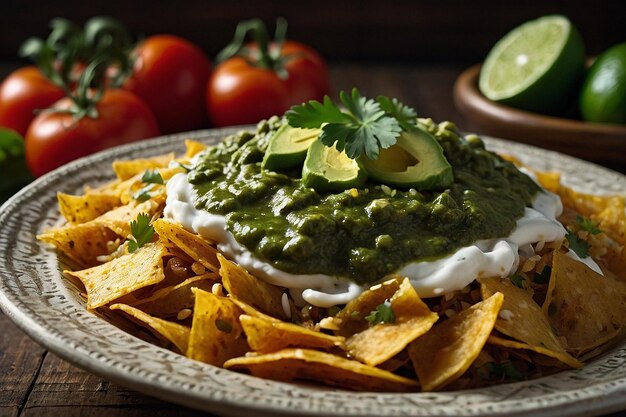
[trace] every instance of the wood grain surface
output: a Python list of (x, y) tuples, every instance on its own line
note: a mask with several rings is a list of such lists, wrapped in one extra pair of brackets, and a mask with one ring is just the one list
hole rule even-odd
[[(206, 414), (155, 399), (114, 384), (79, 369), (60, 359), (31, 340), (14, 325), (6, 315), (0, 313), (0, 417), (29, 416), (101, 416), (122, 415), (126, 417), (197, 416)], [(332, 83), (335, 90), (349, 89), (356, 85), (366, 97), (381, 94), (393, 96), (414, 107), (420, 115), (427, 116), (440, 121), (445, 119), (454, 120), (461, 129), (471, 131), (477, 129), (455, 109), (452, 97), (452, 88), (456, 78), (464, 68), (458, 65), (420, 65), (358, 64), (338, 63), (331, 66)], [(0, 77), (4, 77), (18, 63), (0, 63)], [(615, 417), (624, 414), (616, 412)]]

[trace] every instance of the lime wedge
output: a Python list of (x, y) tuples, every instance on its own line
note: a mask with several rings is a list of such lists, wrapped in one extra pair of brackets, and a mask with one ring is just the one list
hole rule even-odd
[(566, 108), (576, 90), (584, 72), (584, 63), (585, 55), (583, 42), (577, 30), (566, 17), (558, 15), (550, 15), (525, 23), (514, 29), (496, 43), (488, 55), (480, 72), (479, 88), (487, 98), (516, 107), (542, 113), (558, 113)]

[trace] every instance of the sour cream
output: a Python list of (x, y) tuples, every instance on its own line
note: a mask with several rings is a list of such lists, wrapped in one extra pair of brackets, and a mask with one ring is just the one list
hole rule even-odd
[(176, 174), (167, 183), (167, 196), (164, 216), (182, 225), (187, 229), (218, 243), (218, 249), (228, 258), (234, 261), (258, 277), (269, 283), (290, 289), (291, 294), (295, 300), (302, 300), (316, 306), (323, 307), (346, 303), (355, 298), (367, 288), (354, 283), (346, 279), (338, 278), (322, 274), (293, 274), (277, 269), (271, 265), (258, 259), (255, 255), (237, 242), (232, 234), (227, 229), (226, 221), (224, 216), (211, 214), (203, 210), (196, 209), (193, 204), (193, 187), (187, 181), (186, 174)]
[[(535, 197), (531, 208), (527, 208), (510, 235), (506, 237), (479, 241), (472, 245), (461, 248), (451, 255), (434, 261), (409, 263), (396, 272), (402, 276), (408, 277), (419, 295), (424, 298), (436, 296), (462, 289), (477, 278), (483, 276), (509, 277), (518, 267), (520, 248), (526, 252), (530, 244), (541, 241), (551, 242), (563, 239), (566, 232), (564, 228), (555, 218), (561, 214), (563, 208), (559, 197), (547, 191), (539, 191)], [(193, 204), (193, 186), (188, 183), (186, 174), (177, 174), (167, 182), (167, 197), (164, 215), (187, 229), (219, 243), (217, 248), (229, 258), (268, 283), (288, 288), (294, 300), (321, 307), (328, 307), (349, 302), (370, 287), (357, 285), (346, 278), (317, 274), (294, 274), (279, 270), (258, 258), (235, 240), (234, 235), (227, 230), (225, 217), (196, 209)]]

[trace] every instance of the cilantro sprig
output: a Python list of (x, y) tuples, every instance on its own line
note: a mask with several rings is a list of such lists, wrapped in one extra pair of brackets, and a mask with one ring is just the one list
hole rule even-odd
[(577, 216), (575, 224), (573, 228), (575, 230), (568, 230), (566, 235), (569, 245), (569, 249), (576, 253), (581, 258), (585, 258), (589, 256), (589, 250), (591, 246), (587, 241), (579, 237), (576, 231), (584, 231), (594, 236), (604, 232), (598, 228), (598, 224), (592, 220), (581, 216)]
[(404, 104), (395, 98), (390, 99), (390, 98), (383, 96), (378, 96), (377, 101), (381, 107), (387, 114), (393, 116), (398, 122), (403, 130), (409, 131), (417, 125), (417, 114), (414, 109)]
[(604, 232), (598, 228), (598, 224), (592, 220), (581, 216), (576, 216), (576, 226), (581, 230), (587, 231), (593, 235), (599, 234)]
[(152, 170), (148, 169), (150, 170), (146, 170), (142, 176), (142, 182), (148, 184), (133, 194), (133, 199), (142, 202), (149, 200), (151, 197), (150, 191), (151, 192), (154, 184), (164, 184), (164, 181), (160, 173), (156, 170)]
[(151, 197), (150, 190), (151, 192), (152, 184), (141, 189), (135, 193), (134, 193), (132, 197), (139, 202), (144, 202), (150, 199)]
[(370, 314), (365, 317), (366, 320), (369, 321), (372, 326), (381, 323), (395, 323), (395, 314), (392, 308), (390, 303), (387, 301), (377, 306), (375, 310), (371, 311)]
[(142, 176), (142, 182), (149, 184), (164, 184), (164, 181), (161, 175), (158, 170), (153, 170), (147, 169)]
[(146, 213), (140, 213), (137, 218), (137, 219), (130, 222), (131, 234), (133, 235), (128, 240), (128, 251), (132, 253), (151, 241), (156, 230), (150, 225), (150, 216)]
[(510, 275), (510, 280), (513, 284), (519, 288), (525, 288), (525, 282), (524, 278), (520, 275), (519, 274), (515, 274), (511, 276)]
[(590, 244), (584, 240), (579, 237), (575, 232), (568, 230), (566, 235), (569, 245), (569, 249), (576, 253), (580, 258), (585, 258), (589, 256)]
[(349, 94), (343, 91), (339, 93), (340, 100), (345, 109), (341, 108), (326, 95), (321, 103), (315, 100), (292, 107), (285, 115), (290, 125), (294, 127), (307, 128), (321, 128), (320, 141), (329, 148), (335, 145), (339, 151), (344, 151), (348, 157), (355, 159), (364, 154), (370, 159), (374, 160), (378, 158), (380, 148), (386, 149), (395, 144), (402, 130), (409, 130), (417, 124), (415, 111), (397, 100), (384, 97), (379, 97), (375, 100), (362, 97), (356, 88)]

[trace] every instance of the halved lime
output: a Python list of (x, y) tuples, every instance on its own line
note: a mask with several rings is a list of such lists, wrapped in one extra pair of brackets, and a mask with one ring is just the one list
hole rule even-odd
[(626, 42), (611, 47), (597, 58), (589, 70), (581, 91), (580, 102), (580, 109), (582, 118), (587, 121), (609, 123), (626, 123)]
[(576, 90), (584, 72), (584, 45), (578, 32), (566, 17), (558, 15), (550, 15), (525, 23), (514, 29), (496, 43), (488, 55), (480, 72), (479, 88), (487, 98), (516, 107), (542, 113), (558, 113), (564, 109)]

